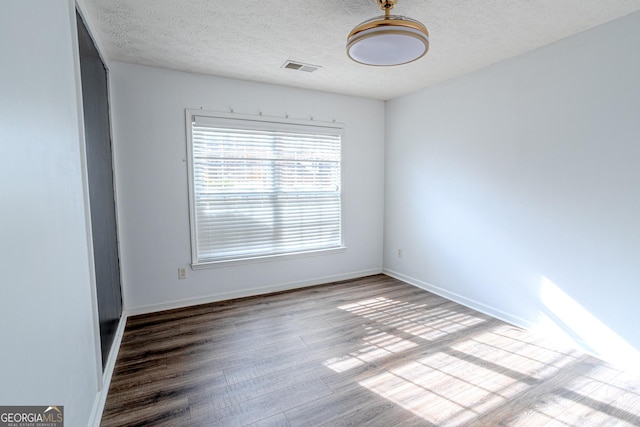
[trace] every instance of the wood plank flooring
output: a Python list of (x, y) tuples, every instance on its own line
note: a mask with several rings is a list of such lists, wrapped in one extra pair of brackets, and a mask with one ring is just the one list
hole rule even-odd
[(128, 318), (102, 420), (101, 426), (430, 426), (529, 426), (640, 425), (640, 379), (575, 350), (556, 346), (520, 329), (384, 275), (265, 296), (197, 306)]

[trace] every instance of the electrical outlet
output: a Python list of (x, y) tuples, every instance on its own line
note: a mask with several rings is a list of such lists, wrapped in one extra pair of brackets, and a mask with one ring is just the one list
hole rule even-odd
[(187, 277), (187, 272), (185, 268), (179, 268), (178, 271), (178, 278), (181, 279), (186, 279)]
[(403, 254), (403, 250), (401, 249), (397, 249), (397, 256), (398, 258), (402, 258)]

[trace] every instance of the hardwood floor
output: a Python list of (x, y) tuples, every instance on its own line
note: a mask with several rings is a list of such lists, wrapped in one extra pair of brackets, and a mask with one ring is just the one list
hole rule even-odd
[(101, 426), (118, 426), (443, 426), (640, 425), (640, 379), (577, 351), (553, 345), (525, 331), (389, 277), (382, 275), (266, 296), (202, 305), (129, 318), (111, 383)]

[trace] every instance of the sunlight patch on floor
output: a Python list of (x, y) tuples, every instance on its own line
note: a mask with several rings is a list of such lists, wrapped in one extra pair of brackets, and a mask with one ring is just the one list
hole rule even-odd
[(343, 356), (329, 359), (322, 364), (336, 372), (343, 372), (388, 356), (400, 353), (408, 349), (419, 346), (415, 343), (388, 333), (368, 328), (373, 332), (362, 340), (363, 344), (362, 348)]
[[(558, 422), (575, 425), (587, 420), (591, 424), (609, 420), (612, 411), (621, 414), (621, 419), (640, 421), (632, 414), (612, 405), (617, 401), (637, 408), (640, 404), (640, 395), (609, 385), (621, 372), (614, 369), (602, 366), (585, 372), (540, 395), (524, 410), (518, 409), (519, 402), (526, 401), (529, 390), (542, 382), (562, 374), (564, 368), (569, 368), (579, 362), (585, 356), (569, 346), (559, 346), (511, 325), (502, 324), (489, 329), (479, 329), (462, 340), (452, 342), (424, 355), (414, 355), (411, 360), (405, 357), (394, 363), (394, 357), (417, 346), (420, 341), (433, 342), (443, 337), (455, 337), (455, 333), (487, 321), (483, 318), (450, 310), (443, 304), (430, 308), (420, 305), (379, 297), (340, 306), (339, 308), (378, 324), (380, 329), (363, 325), (368, 333), (362, 340), (361, 348), (346, 355), (325, 361), (325, 365), (337, 372), (343, 372), (385, 358), (385, 369), (357, 382), (363, 387), (436, 425), (458, 425), (482, 419), (493, 411), (500, 411), (500, 416), (509, 417), (508, 424), (526, 426)], [(601, 324), (595, 323), (564, 296), (547, 284), (545, 294), (549, 310), (573, 310), (573, 316), (584, 320), (597, 332), (606, 333)], [(392, 328), (398, 335), (386, 332)], [(582, 325), (578, 330), (585, 331)]]
[[(556, 351), (537, 345), (532, 342), (525, 342), (515, 337), (506, 336), (501, 333), (506, 329), (516, 329), (508, 324), (498, 328), (478, 334), (471, 339), (455, 344), (451, 348), (456, 351), (466, 354), (470, 357), (478, 358), (497, 369), (508, 371), (511, 376), (528, 376), (534, 379), (545, 378), (556, 373), (562, 368), (576, 362), (577, 352), (573, 351)], [(520, 331), (520, 335), (524, 335), (524, 332)]]
[(452, 310), (438, 306), (428, 309), (425, 304), (420, 305), (389, 299), (382, 296), (340, 306), (338, 308), (367, 319), (376, 321), (386, 326), (393, 327), (401, 331), (426, 340), (434, 340), (450, 334), (484, 322), (486, 320), (479, 317), (458, 313)]
[[(363, 380), (358, 383), (371, 391), (432, 423), (444, 423), (454, 425), (467, 422), (501, 404), (514, 395), (526, 389), (528, 385), (490, 370), (480, 368), (476, 365), (462, 360), (455, 360), (446, 354), (438, 353), (422, 362), (412, 361), (390, 370)], [(455, 362), (456, 367), (451, 367), (452, 371), (469, 373), (477, 372), (472, 381), (430, 366), (430, 361), (435, 366), (446, 366), (446, 361)]]

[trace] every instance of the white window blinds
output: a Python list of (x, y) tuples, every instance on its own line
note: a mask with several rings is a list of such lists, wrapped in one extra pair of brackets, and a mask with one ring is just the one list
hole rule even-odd
[(270, 122), (257, 119), (250, 120), (214, 117), (192, 114), (190, 122), (190, 156), (193, 264), (198, 264), (337, 248), (342, 245), (341, 221), (341, 128)]

